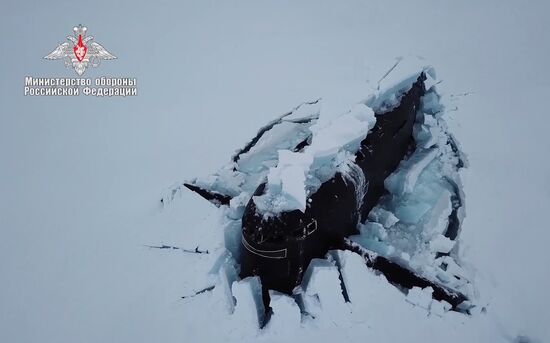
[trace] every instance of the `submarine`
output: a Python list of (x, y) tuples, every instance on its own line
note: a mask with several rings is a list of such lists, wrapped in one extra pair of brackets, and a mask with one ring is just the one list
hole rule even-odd
[[(289, 294), (293, 293), (300, 284), (311, 259), (325, 257), (328, 251), (334, 249), (354, 251), (363, 257), (367, 266), (384, 275), (389, 282), (400, 288), (429, 287), (433, 289), (433, 299), (448, 302), (453, 310), (461, 310), (461, 305), (469, 300), (467, 295), (433, 278), (429, 278), (394, 260), (365, 248), (348, 238), (359, 233), (358, 226), (366, 221), (370, 212), (388, 192), (384, 182), (418, 147), (413, 133), (423, 97), (427, 92), (426, 86), (427, 74), (423, 69), (389, 106), (379, 105), (374, 111), (375, 121), (354, 149), (346, 170), (336, 169), (332, 175), (307, 193), (307, 200), (303, 208), (271, 210), (264, 205), (259, 206), (258, 199), (269, 193), (268, 169), (277, 167), (277, 158), (257, 160), (260, 152), (266, 156), (266, 141), (271, 147), (271, 155), (282, 148), (298, 154), (307, 150), (312, 142), (311, 128), (319, 117), (318, 113), (301, 116), (295, 111), (286, 114), (259, 130), (258, 135), (232, 157), (231, 164), (217, 174), (214, 181), (193, 180), (182, 184), (217, 206), (230, 206), (235, 199), (242, 196), (243, 188), (247, 191), (240, 215), (241, 225), (241, 235), (238, 261), (240, 265), (240, 277), (259, 276), (262, 284), (264, 303), (269, 304), (268, 290), (275, 290)], [(457, 234), (458, 220), (450, 220), (448, 225), (454, 240)], [(283, 124), (287, 126), (271, 138), (265, 138)], [(303, 104), (310, 107), (316, 105), (318, 101)], [(456, 217), (457, 205), (451, 215)]]

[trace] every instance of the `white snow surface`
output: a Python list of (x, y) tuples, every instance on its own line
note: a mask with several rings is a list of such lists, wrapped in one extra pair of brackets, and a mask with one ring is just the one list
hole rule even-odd
[[(545, 100), (550, 89), (548, 3), (543, 1), (461, 1), (452, 3), (431, 1), (270, 2), (241, 0), (226, 3), (178, 1), (145, 2), (100, 0), (92, 2), (4, 2), (0, 16), (0, 34), (5, 52), (2, 56), (0, 86), (0, 271), (0, 342), (337, 342), (549, 342), (550, 297), (547, 215), (550, 204), (550, 165), (545, 138), (550, 125)], [(350, 313), (329, 323), (297, 314), (291, 302), (274, 302), (274, 320), (282, 311), (295, 327), (284, 332), (269, 327), (259, 330), (228, 310), (228, 294), (221, 288), (221, 260), (230, 260), (223, 246), (236, 253), (224, 238), (233, 239), (240, 222), (220, 222), (218, 209), (190, 192), (179, 192), (174, 201), (161, 209), (158, 205), (159, 191), (179, 180), (210, 173), (248, 140), (258, 128), (303, 100), (322, 98), (321, 116), (331, 117), (344, 112), (354, 103), (379, 88), (378, 82), (393, 65), (396, 56), (421, 55), (436, 67), (441, 82), (436, 86), (447, 109), (446, 122), (468, 156), (469, 167), (461, 173), (467, 204), (460, 242), (463, 261), (473, 268), (481, 308), (471, 316), (445, 311), (445, 304), (434, 302), (426, 309), (368, 269), (357, 255), (347, 253), (342, 273), (350, 299)], [(40, 59), (80, 23), (119, 59), (87, 71), (88, 76), (136, 76), (140, 94), (134, 98), (25, 98), (21, 90), (26, 75), (65, 77), (76, 75), (59, 63)], [(162, 243), (187, 248), (209, 249), (210, 254), (190, 254), (170, 249), (159, 250), (143, 247)], [(191, 298), (180, 298), (215, 284), (215, 288)], [(243, 210), (238, 199), (228, 211)], [(447, 204), (442, 200), (438, 206), (443, 214)]]

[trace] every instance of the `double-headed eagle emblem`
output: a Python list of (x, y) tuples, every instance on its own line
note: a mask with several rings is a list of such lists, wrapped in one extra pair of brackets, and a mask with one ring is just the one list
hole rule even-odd
[(57, 48), (43, 58), (51, 60), (63, 59), (64, 63), (67, 68), (73, 68), (78, 75), (82, 75), (88, 66), (96, 67), (100, 64), (101, 60), (111, 60), (117, 58), (109, 52), (101, 45), (94, 41), (94, 36), (86, 36), (87, 27), (80, 25), (73, 28), (74, 36), (66, 36), (67, 42), (62, 43), (56, 47)]

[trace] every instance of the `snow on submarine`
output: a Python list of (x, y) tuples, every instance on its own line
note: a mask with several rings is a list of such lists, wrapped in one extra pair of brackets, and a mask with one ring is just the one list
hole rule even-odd
[(268, 289), (291, 294), (297, 290), (312, 259), (324, 258), (331, 249), (350, 250), (361, 255), (368, 267), (384, 275), (389, 282), (403, 290), (431, 287), (433, 298), (446, 303), (450, 309), (465, 312), (470, 308), (474, 291), (467, 272), (461, 265), (458, 255), (458, 239), (464, 214), (464, 197), (458, 171), (465, 166), (466, 160), (442, 117), (444, 110), (435, 87), (437, 83), (434, 69), (415, 61), (400, 60), (381, 80), (375, 93), (342, 115), (325, 118), (320, 115), (321, 100), (305, 103), (263, 127), (251, 141), (234, 155), (230, 163), (208, 177), (191, 180), (183, 185), (218, 206), (229, 208), (232, 219), (240, 221), (239, 246), (235, 251), (242, 278), (253, 275), (260, 276), (265, 304), (269, 303)]

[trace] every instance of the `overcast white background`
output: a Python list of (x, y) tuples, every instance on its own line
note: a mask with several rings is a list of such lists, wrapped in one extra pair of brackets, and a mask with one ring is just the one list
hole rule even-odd
[[(214, 212), (207, 203), (188, 193), (170, 210), (161, 213), (156, 204), (163, 189), (177, 181), (210, 172), (222, 164), (266, 122), (304, 101), (324, 97), (323, 111), (340, 111), (366, 96), (367, 89), (402, 55), (422, 55), (436, 68), (446, 95), (470, 92), (453, 103), (458, 107), (447, 119), (468, 155), (471, 164), (466, 181), (467, 218), (463, 228), (464, 255), (478, 270), (478, 289), (503, 328), (495, 331), (494, 342), (506, 341), (506, 335), (524, 334), (542, 342), (550, 340), (549, 257), (550, 164), (548, 151), (550, 75), (549, 3), (545, 1), (181, 1), (1, 1), (0, 9), (0, 342), (158, 342), (164, 339), (186, 341), (201, 328), (188, 325), (194, 311), (177, 299), (192, 287), (195, 259), (144, 249), (143, 244), (164, 243), (191, 247), (208, 241), (209, 234), (198, 226)], [(24, 76), (49, 77), (77, 76), (60, 61), (42, 60), (79, 23), (118, 59), (86, 71), (86, 77), (114, 76), (138, 78), (139, 96), (123, 98), (69, 97), (23, 97)]]

